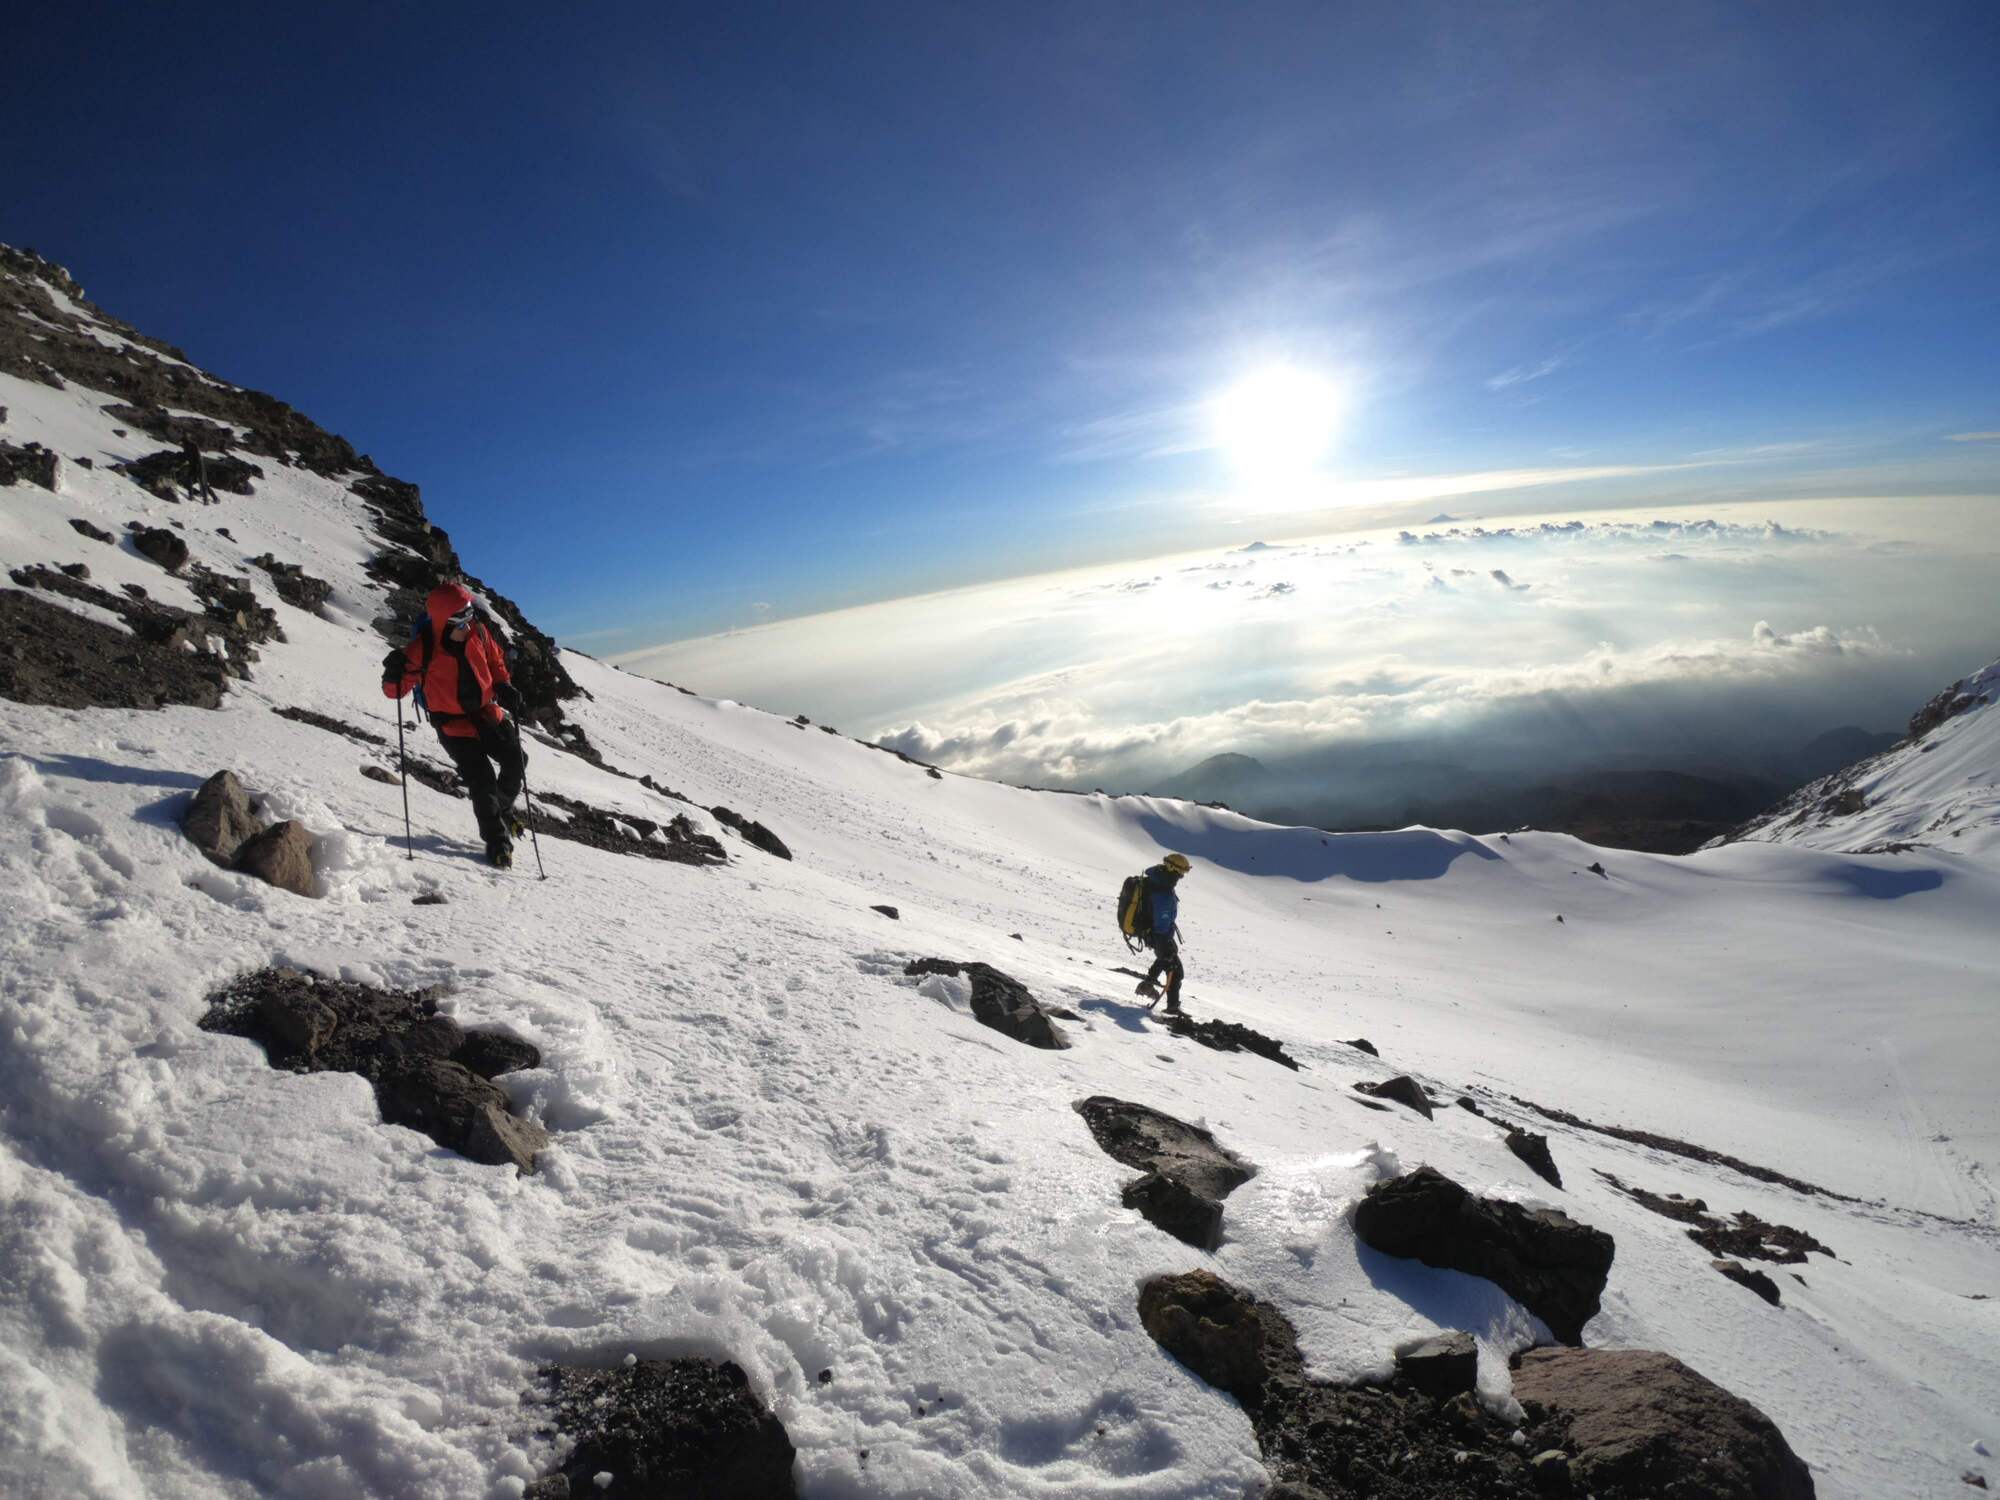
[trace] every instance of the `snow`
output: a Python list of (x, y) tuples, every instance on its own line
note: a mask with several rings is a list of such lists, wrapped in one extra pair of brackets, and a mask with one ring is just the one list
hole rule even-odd
[[(1798, 815), (1774, 817), (1746, 837), (1813, 848), (1876, 850), (1918, 843), (1989, 862), (2000, 860), (2000, 709), (2000, 661), (1963, 680), (1958, 695), (1970, 706), (1915, 741), (1903, 743), (1867, 761), (1852, 778), (1841, 772), (1801, 791), (1795, 799), (1804, 812)], [(1850, 786), (1865, 804), (1856, 812), (1830, 813), (1823, 805), (1827, 797)]]
[[(178, 522), (197, 559), (230, 573), (266, 550), (336, 584), (322, 616), (275, 602), (286, 632), (216, 712), (0, 710), (0, 1493), (118, 1497), (514, 1495), (551, 1460), (520, 1400), (538, 1363), (703, 1352), (740, 1362), (798, 1444), (804, 1495), (1219, 1497), (1255, 1492), (1264, 1474), (1242, 1410), (1159, 1351), (1137, 1323), (1136, 1288), (1150, 1274), (1205, 1265), (1285, 1309), (1316, 1374), (1379, 1375), (1403, 1340), (1446, 1326), (1477, 1334), (1486, 1398), (1509, 1401), (1506, 1356), (1547, 1332), (1488, 1282), (1385, 1258), (1357, 1244), (1347, 1215), (1369, 1183), (1427, 1161), (1481, 1193), (1558, 1206), (1615, 1236), (1618, 1256), (1591, 1344), (1665, 1349), (1762, 1407), (1837, 1499), (1954, 1492), (1968, 1447), (1999, 1435), (2000, 1266), (1995, 1192), (1999, 849), (1970, 835), (1890, 856), (1751, 842), (1677, 859), (1595, 849), (1561, 835), (1317, 834), (1168, 800), (1044, 794), (948, 775), (742, 705), (691, 696), (570, 652), (578, 720), (612, 765), (768, 823), (797, 858), (773, 860), (694, 809), (732, 861), (702, 870), (545, 840), (548, 881), (478, 864), (467, 806), (410, 783), (415, 860), (404, 857), (401, 791), (356, 774), (389, 754), (270, 713), (297, 704), (395, 738), (379, 677), (364, 509), (338, 482), (269, 464), (254, 497), (175, 507), (111, 473), (65, 464), (62, 491), (0, 490), (0, 548), (8, 565), (86, 561), (105, 588), (130, 580), (177, 604), (186, 590), (138, 555), (78, 537), (66, 520)], [(393, 985), (450, 984), (447, 1010), (534, 1040), (544, 1066), (500, 1081), (555, 1140), (534, 1177), (478, 1166), (380, 1119), (359, 1077), (276, 1073), (253, 1045), (196, 1029), (209, 990), (266, 963)], [(1228, 1200), (1220, 1251), (1189, 1250), (1118, 1205), (1127, 1170), (1097, 1150), (1071, 1104), (1103, 1092), (1205, 1124), (1260, 1171)], [(1304, 1070), (1173, 1040), (1135, 1002), (1108, 911), (1119, 880), (1174, 847), (1187, 853), (1188, 1006), (1279, 1036)], [(191, 790), (221, 766), (314, 832), (321, 899), (304, 900), (208, 865), (177, 832)], [(1723, 1282), (1680, 1229), (1613, 1191), (1597, 1172), (1807, 1229), (1839, 1254), (1775, 1273), (1783, 1309)], [(973, 1021), (962, 981), (904, 978), (909, 957), (985, 959), (1083, 1016), (1063, 1053), (1022, 1048)], [(0, 379), (8, 436), (76, 457), (143, 452), (111, 435), (104, 394)], [(1369, 1111), (1350, 1085), (1402, 1071), (1549, 1135), (1566, 1189), (1540, 1183), (1471, 1112)], [(2000, 773), (1990, 709), (1934, 730), (1940, 748), (1873, 783), (1886, 810)], [(1860, 1199), (1819, 1198), (1534, 1117), (1512, 1096), (1697, 1142)], [(661, 821), (683, 808), (625, 778), (537, 745), (530, 784)]]

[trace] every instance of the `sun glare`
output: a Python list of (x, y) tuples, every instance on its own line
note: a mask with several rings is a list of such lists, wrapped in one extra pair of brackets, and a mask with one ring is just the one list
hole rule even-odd
[(1292, 366), (1272, 366), (1245, 377), (1213, 402), (1216, 441), (1243, 474), (1262, 481), (1298, 479), (1310, 474), (1324, 456), (1334, 436), (1344, 403), (1341, 388), (1324, 376)]

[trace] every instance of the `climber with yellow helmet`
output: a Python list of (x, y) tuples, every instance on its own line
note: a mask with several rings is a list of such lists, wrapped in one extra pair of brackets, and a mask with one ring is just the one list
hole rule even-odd
[[(1186, 972), (1178, 951), (1177, 913), (1178, 909), (1177, 884), (1192, 868), (1187, 857), (1177, 852), (1168, 854), (1159, 864), (1144, 872), (1144, 895), (1134, 904), (1142, 910), (1146, 921), (1145, 931), (1133, 933), (1142, 938), (1155, 956), (1151, 968), (1134, 992), (1155, 1001), (1164, 996), (1167, 1014), (1180, 1013), (1180, 988)], [(1157, 982), (1165, 978), (1164, 992)]]

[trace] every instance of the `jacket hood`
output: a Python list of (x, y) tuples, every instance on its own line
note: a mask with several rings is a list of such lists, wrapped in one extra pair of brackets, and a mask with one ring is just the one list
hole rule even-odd
[(433, 626), (441, 633), (448, 620), (474, 602), (468, 591), (459, 584), (447, 583), (434, 588), (427, 597), (426, 609)]

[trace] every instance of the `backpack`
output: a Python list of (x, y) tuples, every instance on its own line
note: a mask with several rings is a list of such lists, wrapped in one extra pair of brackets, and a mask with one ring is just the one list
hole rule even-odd
[(1151, 904), (1147, 879), (1141, 874), (1127, 877), (1121, 886), (1117, 907), (1119, 928), (1130, 946), (1151, 935)]

